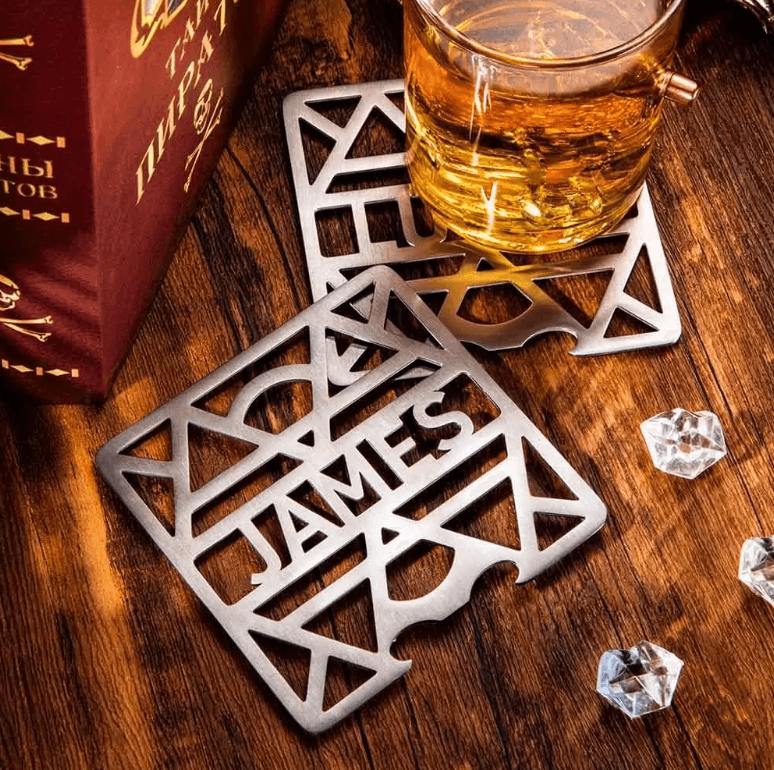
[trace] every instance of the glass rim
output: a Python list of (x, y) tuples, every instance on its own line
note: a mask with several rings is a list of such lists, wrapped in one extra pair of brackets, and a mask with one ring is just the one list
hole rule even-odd
[(618, 58), (632, 51), (656, 36), (684, 4), (686, 0), (672, 0), (656, 21), (634, 37), (612, 48), (595, 53), (575, 57), (544, 59), (535, 57), (511, 55), (477, 42), (452, 26), (429, 4), (429, 0), (402, 0), (404, 5), (410, 3), (414, 5), (427, 21), (460, 46), (469, 51), (493, 60), (513, 66), (540, 69), (572, 69), (604, 63)]

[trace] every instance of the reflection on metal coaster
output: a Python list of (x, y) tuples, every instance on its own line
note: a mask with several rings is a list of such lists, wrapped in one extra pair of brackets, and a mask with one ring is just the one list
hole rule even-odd
[[(493, 351), (519, 347), (544, 332), (567, 332), (576, 338), (573, 355), (591, 355), (613, 353), (674, 343), (681, 335), (681, 325), (669, 273), (647, 186), (631, 212), (615, 230), (578, 249), (527, 265), (522, 256), (470, 248), (422, 226), (417, 199), (410, 194), (403, 153), (405, 118), (402, 110), (403, 80), (397, 80), (310, 90), (289, 95), (284, 104), (284, 117), (305, 252), (313, 296), (316, 300), (371, 265), (390, 265), (420, 294), (459, 339)], [(385, 154), (371, 154), (376, 144), (394, 150)]]
[[(606, 507), (580, 476), (405, 283), (387, 268), (377, 267), (359, 275), (109, 442), (97, 455), (97, 468), (298, 723), (315, 734), (332, 726), (404, 674), (412, 662), (393, 657), (390, 646), (404, 629), (419, 622), (444, 619), (468, 602), (475, 579), (495, 564), (510, 563), (518, 570), (518, 584), (533, 578), (591, 537), (605, 523)], [(442, 554), (432, 563), (442, 571), (428, 584), (427, 571), (408, 579), (400, 570), (427, 551)], [(341, 608), (356, 612), (354, 621), (330, 623)], [(347, 677), (333, 681), (343, 667)]]

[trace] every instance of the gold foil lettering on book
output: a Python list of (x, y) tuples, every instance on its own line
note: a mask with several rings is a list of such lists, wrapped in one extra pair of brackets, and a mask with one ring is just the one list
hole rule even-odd
[(182, 40), (183, 49), (191, 42), (195, 39), (196, 30), (191, 19), (187, 19), (185, 26), (185, 30), (183, 35)]
[(204, 13), (208, 10), (209, 6), (209, 0), (197, 0), (196, 5), (196, 27), (198, 28), (201, 23)]
[(2, 155), (0, 155), (0, 172), (6, 172), (13, 174), (17, 174), (16, 165), (16, 158), (12, 156), (7, 156), (7, 159), (4, 160)]
[[(46, 342), (51, 335), (51, 332), (40, 332), (37, 327), (53, 324), (53, 319), (49, 316), (32, 319), (6, 318), (0, 315), (0, 326), (4, 327), (20, 334), (33, 337), (42, 342)], [(18, 285), (8, 277), (0, 275), (0, 314), (13, 310), (21, 299), (22, 293)]]
[(181, 41), (179, 38), (175, 43), (172, 51), (166, 62), (165, 66), (168, 72), (170, 79), (174, 78), (176, 73), (176, 66), (177, 62), (178, 50)]
[[(172, 51), (166, 61), (165, 67), (171, 80), (175, 77), (177, 70), (177, 65), (184, 61), (187, 48), (194, 38), (193, 36), (198, 30), (201, 20), (194, 24), (190, 18), (186, 23), (185, 32), (183, 36), (177, 39), (173, 46)], [(201, 75), (201, 65), (207, 61), (212, 56), (213, 50), (212, 38), (209, 32), (205, 32), (201, 46), (198, 60), (197, 83)]]
[[(227, 9), (229, 4), (227, 0), (220, 0), (216, 8), (215, 17), (219, 22), (219, 34), (223, 34), (228, 24), (228, 18)], [(233, 0), (233, 4), (237, 4), (238, 0)]]
[[(20, 56), (9, 54), (0, 50), (0, 61), (6, 62), (15, 66), (20, 70), (24, 71), (32, 63), (33, 59), (28, 56)], [(31, 34), (21, 38), (12, 38), (0, 39), (0, 48), (11, 47), (19, 48), (20, 47), (33, 47), (34, 43)]]
[[(215, 51), (215, 40), (211, 31), (204, 28), (195, 58), (189, 60), (186, 69), (182, 70), (186, 55), (195, 44), (196, 37), (208, 18), (206, 13), (210, 7), (210, 0), (196, 0), (195, 8), (185, 22), (182, 35), (176, 39), (165, 62), (165, 70), (172, 80), (182, 71), (177, 87), (177, 93), (168, 105), (166, 117), (159, 123), (155, 137), (148, 146), (136, 170), (137, 205), (143, 198), (147, 188), (188, 104), (190, 91), (198, 87), (205, 67), (212, 58)], [(199, 93), (196, 103), (192, 120), (194, 129), (200, 140), (186, 159), (184, 170), (187, 174), (183, 187), (185, 191), (189, 190), (193, 174), (207, 140), (222, 120), (225, 90), (220, 88), (216, 104), (212, 107), (212, 100), (216, 87), (210, 77)], [(228, 22), (227, 7), (239, 0), (221, 0), (208, 24), (215, 20), (221, 35)], [(147, 0), (142, 7), (146, 14), (162, 14), (162, 8), (169, 10), (169, 0), (166, 6), (152, 0)], [(135, 16), (141, 7), (138, 0)], [(177, 13), (183, 5), (175, 7)]]
[(12, 180), (0, 179), (0, 190), (6, 194), (16, 194), (24, 198), (38, 197), (42, 199), (54, 199), (58, 198), (57, 188), (52, 185), (36, 185), (26, 182), (17, 182)]
[(197, 60), (197, 69), (196, 80), (194, 85), (197, 86), (201, 78), (201, 71), (202, 67), (212, 56), (214, 52), (214, 48), (212, 38), (209, 32), (205, 32), (201, 43), (199, 56)]
[[(0, 172), (12, 175), (35, 179), (36, 178), (53, 179), (55, 174), (53, 161), (49, 160), (35, 160), (8, 155), (0, 155)], [(0, 192), (9, 195), (14, 194), (26, 198), (38, 197), (44, 199), (55, 199), (59, 197), (55, 186), (48, 184), (40, 185), (27, 181), (4, 179), (0, 179)], [(62, 146), (64, 146), (64, 137), (62, 140)], [(34, 141), (34, 137), (27, 141)], [(53, 140), (46, 140), (50, 144)]]
[(178, 86), (178, 119), (183, 116), (186, 106), (186, 97), (194, 77), (195, 69), (194, 62), (191, 62), (185, 72)]
[(164, 153), (168, 143), (177, 128), (177, 120), (184, 114), (186, 107), (186, 97), (195, 73), (195, 63), (191, 62), (179, 84), (177, 95), (173, 97), (167, 108), (167, 114), (158, 125), (155, 139), (148, 147), (136, 172), (137, 192), (137, 204), (142, 199), (146, 186), (154, 176), (157, 165)]
[(43, 166), (33, 164), (30, 158), (22, 158), (18, 159), (14, 156), (6, 156), (4, 160), (0, 154), (0, 171), (7, 171), (7, 173), (29, 177), (44, 177), (49, 179), (54, 177), (54, 169), (52, 161), (47, 160), (43, 162)]
[(53, 178), (53, 165), (51, 161), (44, 161), (44, 166), (32, 165), (30, 159), (22, 158), (22, 175), (27, 176), (43, 176), (47, 178)]

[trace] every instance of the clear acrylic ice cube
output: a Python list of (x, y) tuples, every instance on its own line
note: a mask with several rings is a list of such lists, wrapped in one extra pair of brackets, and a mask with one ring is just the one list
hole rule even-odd
[(682, 661), (672, 653), (647, 641), (641, 641), (629, 649), (615, 649), (606, 651), (601, 657), (598, 671), (597, 692), (632, 719), (670, 707), (683, 665)]
[(641, 430), (656, 468), (664, 472), (684, 478), (693, 479), (725, 456), (727, 452), (725, 440), (719, 418), (713, 412), (703, 411), (694, 413), (683, 409), (677, 408), (650, 418), (641, 424)]

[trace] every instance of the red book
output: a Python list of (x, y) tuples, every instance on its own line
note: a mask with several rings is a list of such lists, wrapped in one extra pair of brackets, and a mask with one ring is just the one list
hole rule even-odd
[(0, 387), (9, 387), (45, 400), (68, 401), (97, 400), (105, 396), (194, 209), (196, 199), (215, 164), (250, 87), (251, 78), (275, 26), (283, 0), (2, 0), (0, 19)]

